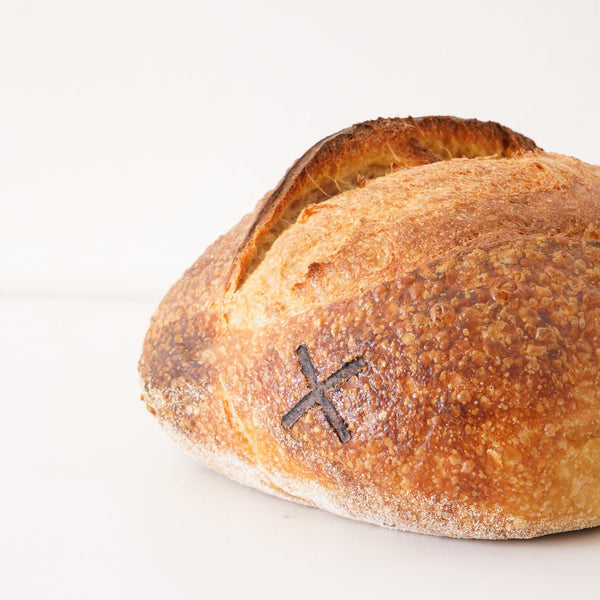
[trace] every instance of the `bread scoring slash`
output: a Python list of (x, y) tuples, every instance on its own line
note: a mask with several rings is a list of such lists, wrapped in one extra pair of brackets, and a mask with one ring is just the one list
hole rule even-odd
[(356, 125), (320, 141), (293, 164), (281, 182), (238, 225), (211, 245), (166, 295), (152, 319), (139, 364), (145, 403), (173, 438), (207, 465), (243, 483), (278, 496), (391, 528), (455, 537), (524, 538), (600, 525), (600, 167), (539, 149), (533, 141), (498, 124), (451, 117), (426, 117), (417, 119), (380, 119)]

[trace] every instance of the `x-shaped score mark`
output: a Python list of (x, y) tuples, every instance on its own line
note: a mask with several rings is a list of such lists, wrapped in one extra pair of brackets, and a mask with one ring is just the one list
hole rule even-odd
[(342, 418), (331, 401), (327, 398), (326, 393), (335, 390), (349, 379), (357, 374), (366, 367), (366, 363), (362, 357), (358, 357), (346, 363), (337, 371), (324, 380), (319, 382), (306, 346), (302, 344), (296, 349), (303, 372), (312, 390), (306, 395), (287, 413), (283, 417), (281, 422), (284, 429), (289, 430), (305, 413), (316, 405), (321, 407), (329, 424), (334, 430), (341, 443), (349, 442), (351, 435)]

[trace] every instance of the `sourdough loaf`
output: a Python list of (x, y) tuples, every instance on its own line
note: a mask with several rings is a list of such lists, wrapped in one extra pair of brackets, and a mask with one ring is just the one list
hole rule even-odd
[(600, 524), (600, 168), (569, 157), (542, 151), (529, 139), (495, 123), (444, 117), (415, 119), (381, 119), (356, 125), (318, 142), (292, 166), (279, 184), (233, 229), (216, 241), (169, 291), (152, 318), (139, 365), (146, 405), (172, 437), (207, 465), (260, 490), (357, 519), (399, 529), (459, 537), (524, 538)]

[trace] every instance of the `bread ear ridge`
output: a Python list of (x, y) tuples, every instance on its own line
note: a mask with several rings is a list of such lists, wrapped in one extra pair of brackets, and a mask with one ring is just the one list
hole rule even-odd
[(265, 196), (255, 212), (255, 217), (237, 251), (231, 267), (225, 291), (226, 295), (234, 294), (258, 265), (277, 237), (296, 220), (301, 211), (308, 205), (318, 203), (339, 193), (364, 185), (363, 181), (387, 174), (392, 171), (459, 157), (507, 157), (523, 151), (535, 150), (537, 146), (532, 140), (497, 123), (446, 116), (442, 117), (402, 118), (383, 118), (354, 125), (325, 138), (313, 146), (293, 164), (274, 190)]

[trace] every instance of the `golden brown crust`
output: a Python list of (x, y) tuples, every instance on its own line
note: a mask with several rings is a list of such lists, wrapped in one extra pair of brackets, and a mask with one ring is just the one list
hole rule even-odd
[(537, 148), (533, 141), (495, 122), (482, 122), (472, 119), (464, 120), (451, 117), (427, 117), (415, 119), (410, 117), (406, 119), (390, 118), (360, 123), (321, 140), (295, 162), (275, 189), (262, 202), (254, 220), (236, 254), (228, 284), (234, 291), (252, 271), (274, 238), (296, 218), (305, 205), (317, 203), (343, 191), (364, 185), (365, 180), (402, 168), (408, 168), (454, 158), (483, 156), (508, 157), (520, 152)]
[[(243, 482), (278, 495), (390, 527), (459, 537), (528, 537), (600, 524), (600, 169), (563, 156), (543, 153), (529, 140), (493, 124), (437, 117), (401, 122), (383, 120), (349, 129), (327, 151), (327, 140), (298, 162), (275, 191), (226, 235), (218, 239), (171, 290), (152, 319), (140, 363), (146, 403), (172, 435), (207, 464)], [(449, 147), (456, 155), (468, 147), (503, 159), (467, 157), (426, 161), (366, 181), (358, 177), (356, 186), (325, 200), (309, 193), (301, 213), (278, 232), (251, 271), (244, 271), (257, 241), (307, 189), (302, 169), (317, 181), (315, 156), (322, 156), (321, 173), (360, 172), (360, 152), (370, 166), (382, 145), (379, 137), (419, 129), (427, 143), (411, 157)], [(322, 391), (349, 432), (349, 440), (338, 434), (325, 407), (314, 401)], [(304, 398), (295, 418), (283, 418)]]

